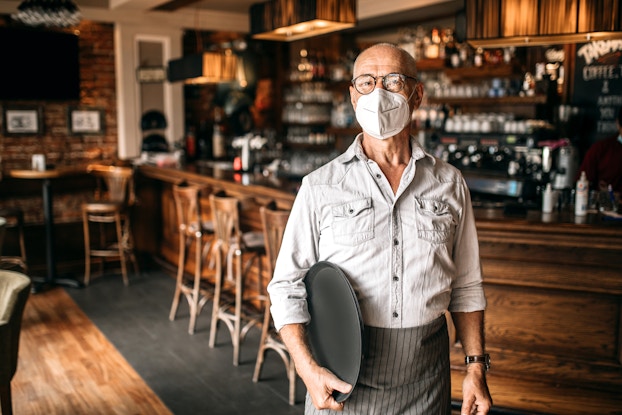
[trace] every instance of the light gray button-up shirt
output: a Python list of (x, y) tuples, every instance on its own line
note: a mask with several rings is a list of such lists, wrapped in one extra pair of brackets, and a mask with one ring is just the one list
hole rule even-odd
[(477, 237), (469, 191), (461, 174), (456, 168), (429, 155), (411, 138), (412, 157), (402, 176), (398, 191), (394, 194), (388, 181), (375, 162), (367, 158), (362, 149), (360, 134), (347, 151), (332, 161), (303, 178), (301, 186), (292, 208), (273, 276), (268, 288), (272, 304), (271, 311), (277, 330), (286, 324), (309, 323), (304, 277), (309, 268), (319, 261), (328, 261), (340, 267), (348, 277), (357, 295), (365, 325), (386, 328), (403, 328), (424, 325), (439, 317), (446, 311), (469, 312), (483, 310), (486, 304), (483, 290)]

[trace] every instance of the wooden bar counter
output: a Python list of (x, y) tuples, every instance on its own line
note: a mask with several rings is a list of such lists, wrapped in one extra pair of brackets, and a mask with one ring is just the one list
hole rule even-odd
[[(492, 364), (488, 379), (496, 413), (545, 414), (622, 414), (622, 221), (606, 221), (594, 213), (578, 224), (572, 214), (564, 212), (543, 216), (541, 212), (531, 211), (521, 217), (505, 217), (501, 209), (476, 209), (477, 225), (488, 305), (486, 315), (487, 351), (491, 354)], [(176, 264), (178, 248), (176, 222), (171, 190), (172, 184), (183, 180), (210, 185), (215, 190), (224, 190), (236, 196), (254, 198), (260, 205), (273, 200), (283, 207), (291, 206), (299, 182), (255, 175), (245, 175), (200, 165), (189, 165), (182, 168), (139, 167), (140, 226), (146, 233), (140, 235), (144, 247), (172, 264)], [(462, 379), (464, 372), (464, 356), (459, 345), (454, 343), (451, 356), (453, 397), (458, 402), (461, 398)], [(258, 210), (244, 215), (243, 226), (261, 230)], [(268, 282), (269, 275), (263, 275), (264, 282)]]

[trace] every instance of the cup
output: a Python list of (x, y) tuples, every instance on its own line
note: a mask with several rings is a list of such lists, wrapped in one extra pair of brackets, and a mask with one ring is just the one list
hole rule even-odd
[(599, 191), (598, 196), (598, 207), (601, 212), (617, 212), (620, 202), (620, 195), (618, 192), (606, 191)]
[(32, 170), (43, 171), (47, 170), (46, 169), (46, 162), (45, 155), (43, 154), (36, 154), (32, 155)]

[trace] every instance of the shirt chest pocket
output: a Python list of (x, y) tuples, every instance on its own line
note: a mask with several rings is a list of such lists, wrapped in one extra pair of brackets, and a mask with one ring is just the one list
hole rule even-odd
[(418, 237), (433, 244), (441, 244), (445, 243), (450, 239), (454, 227), (455, 221), (448, 204), (438, 200), (415, 198), (415, 203), (417, 231)]
[(374, 237), (374, 212), (372, 202), (370, 198), (366, 198), (353, 201), (346, 202), (332, 207), (332, 212), (333, 220), (332, 224), (333, 238), (336, 244), (352, 246), (357, 245)]

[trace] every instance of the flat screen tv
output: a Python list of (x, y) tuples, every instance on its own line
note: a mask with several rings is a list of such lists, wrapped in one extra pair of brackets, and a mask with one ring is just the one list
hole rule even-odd
[(61, 32), (14, 27), (0, 27), (0, 100), (76, 100), (80, 98), (79, 45), (77, 35)]

